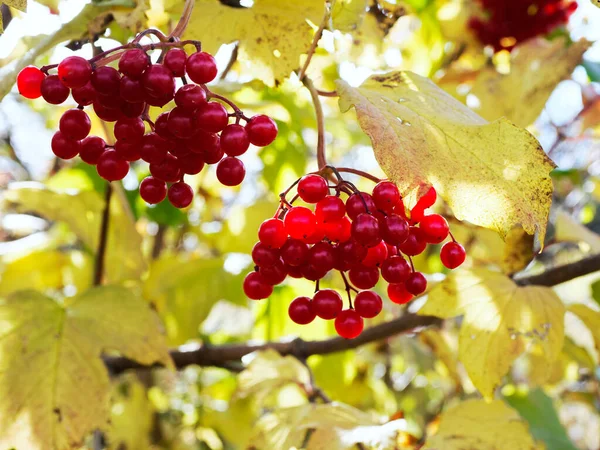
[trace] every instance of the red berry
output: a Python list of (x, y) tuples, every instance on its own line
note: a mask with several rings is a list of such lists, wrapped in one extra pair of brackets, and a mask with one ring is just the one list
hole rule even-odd
[(358, 243), (371, 248), (381, 242), (381, 234), (378, 220), (373, 216), (366, 213), (360, 213), (354, 220), (352, 224), (352, 236)]
[(183, 77), (185, 74), (185, 69), (187, 57), (186, 53), (183, 49), (175, 48), (171, 48), (166, 54), (164, 58), (164, 64), (172, 73), (176, 77)]
[(422, 253), (425, 249), (427, 245), (423, 232), (417, 227), (412, 226), (409, 230), (409, 234), (407, 238), (399, 247), (401, 252), (409, 256), (414, 256)]
[(374, 202), (370, 194), (362, 192), (350, 195), (346, 201), (346, 211), (348, 216), (353, 220), (360, 214), (369, 212), (371, 213), (375, 211), (376, 207)]
[(127, 161), (133, 162), (139, 160), (141, 156), (140, 154), (141, 146), (140, 142), (117, 141), (114, 147), (119, 157)]
[(321, 267), (311, 264), (304, 264), (302, 267), (302, 276), (308, 280), (312, 281), (316, 281), (321, 279), (327, 274), (327, 270), (323, 270)]
[(69, 88), (78, 88), (84, 86), (90, 79), (92, 68), (89, 62), (84, 58), (77, 56), (71, 56), (64, 59), (58, 66), (58, 76), (62, 83)]
[(368, 250), (367, 248), (359, 244), (353, 240), (349, 240), (338, 245), (336, 251), (336, 269), (345, 271), (349, 269), (353, 266), (358, 264), (366, 257)]
[(106, 122), (114, 122), (123, 117), (123, 114), (121, 110), (117, 108), (108, 108), (102, 105), (96, 100), (93, 104), (93, 108), (95, 113), (97, 117)]
[(119, 120), (115, 123), (114, 130), (114, 134), (116, 139), (122, 141), (134, 142), (138, 142), (144, 137), (145, 127), (143, 121), (138, 117), (134, 118), (123, 118)]
[(435, 203), (437, 198), (437, 194), (435, 189), (432, 185), (429, 190), (416, 202), (415, 208), (420, 209), (426, 209), (430, 207)]
[(41, 90), (41, 86), (46, 76), (41, 70), (34, 66), (27, 66), (20, 71), (17, 77), (17, 86), (20, 94), (24, 97), (30, 99), (34, 99), (38, 98), (42, 95)]
[(312, 234), (302, 239), (303, 241), (304, 242), (310, 245), (315, 244), (323, 240), (325, 236), (325, 230), (323, 224), (320, 224), (318, 222)]
[(343, 309), (343, 302), (339, 293), (331, 289), (322, 289), (315, 293), (312, 300), (313, 308), (317, 316), (326, 320), (334, 319)]
[(168, 101), (173, 98), (175, 89), (175, 81), (171, 72), (171, 71), (161, 64), (154, 64), (146, 69), (141, 78), (143, 87), (149, 96), (146, 100), (151, 100), (153, 96), (160, 104), (161, 98)]
[(216, 133), (224, 129), (228, 123), (228, 113), (224, 106), (216, 102), (207, 102), (200, 106), (197, 113), (197, 123), (200, 128), (206, 131)]
[(266, 245), (261, 242), (259, 242), (254, 245), (252, 252), (252, 257), (255, 264), (261, 267), (267, 267), (272, 266), (279, 261), (280, 257), (280, 253), (278, 249), (272, 248)]
[(96, 99), (97, 95), (95, 90), (90, 81), (83, 86), (78, 88), (73, 89), (71, 93), (74, 100), (78, 106), (87, 106), (92, 104)]
[(168, 198), (172, 205), (178, 208), (184, 208), (190, 205), (193, 199), (194, 194), (192, 188), (186, 182), (181, 181), (171, 185), (168, 191)]
[(332, 241), (339, 242), (343, 242), (348, 241), (351, 237), (351, 222), (346, 216), (341, 219), (336, 221), (329, 221), (325, 223), (321, 223), (320, 225), (322, 228), (326, 237)]
[(314, 266), (323, 272), (327, 272), (333, 268), (335, 259), (334, 249), (328, 242), (322, 241), (318, 242), (311, 247), (309, 251), (308, 264)]
[(383, 307), (383, 303), (381, 297), (376, 293), (369, 290), (358, 292), (355, 298), (354, 305), (355, 310), (361, 317), (366, 318), (372, 318), (377, 316), (381, 311)]
[(93, 165), (97, 164), (100, 157), (104, 152), (106, 148), (106, 143), (102, 138), (95, 136), (90, 136), (81, 141), (80, 156), (83, 161), (89, 164)]
[(177, 182), (181, 177), (181, 172), (177, 158), (170, 154), (167, 154), (163, 160), (159, 163), (150, 163), (149, 169), (151, 174), (156, 178), (166, 182)]
[(466, 253), (464, 247), (460, 244), (456, 242), (449, 242), (443, 245), (440, 253), (440, 257), (442, 262), (444, 266), (450, 269), (454, 269), (461, 265), (464, 261), (466, 257)]
[(298, 297), (292, 301), (289, 306), (288, 313), (291, 320), (298, 324), (304, 325), (310, 323), (315, 319), (316, 315), (315, 311), (310, 298), (306, 297)]
[(155, 133), (150, 133), (143, 136), (140, 149), (140, 155), (143, 160), (151, 164), (161, 164), (166, 157), (168, 150), (168, 142), (157, 134)]
[(276, 123), (269, 117), (265, 115), (258, 115), (253, 117), (252, 117), (245, 127), (250, 141), (254, 145), (262, 147), (266, 146), (273, 142), (277, 135), (278, 131)]
[(385, 261), (388, 256), (388, 252), (386, 244), (384, 242), (380, 242), (380, 243), (373, 247), (368, 248), (367, 254), (362, 261), (362, 265), (369, 267), (380, 266)]
[(59, 127), (60, 131), (70, 138), (76, 140), (82, 140), (88, 135), (91, 129), (91, 122), (87, 114), (83, 110), (77, 109), (70, 109), (63, 113), (59, 122)]
[(183, 139), (190, 138), (197, 132), (197, 128), (194, 114), (179, 107), (175, 107), (168, 115), (167, 126), (168, 129), (175, 137)]
[(113, 109), (120, 109), (124, 101), (119, 95), (106, 95), (97, 93), (95, 101), (101, 105), (106, 108)]
[(299, 207), (292, 207), (286, 214), (284, 218), (284, 224), (286, 231), (291, 238), (299, 239), (306, 238), (314, 232), (316, 227), (316, 219), (312, 211), (305, 207), (297, 206)]
[(419, 272), (412, 272), (408, 277), (404, 283), (407, 291), (414, 295), (418, 295), (426, 291), (427, 285), (427, 281), (423, 274)]
[(445, 218), (437, 214), (432, 214), (430, 215), (424, 216), (420, 223), (420, 228), (423, 232), (426, 241), (433, 244), (438, 244), (445, 240), (449, 233), (449, 227)]
[(411, 293), (407, 291), (404, 283), (389, 283), (387, 290), (389, 299), (394, 303), (399, 304), (406, 304), (414, 297)]
[(232, 124), (225, 127), (221, 133), (220, 139), (221, 147), (225, 153), (231, 156), (239, 156), (245, 153), (249, 147), (250, 142), (246, 130), (240, 124)]
[(42, 82), (40, 87), (40, 91), (42, 96), (46, 102), (55, 105), (63, 103), (68, 97), (70, 92), (69, 88), (62, 84), (57, 75), (50, 75), (45, 78)]
[(149, 176), (142, 180), (139, 190), (141, 198), (145, 201), (150, 204), (158, 204), (166, 198), (167, 192), (167, 187), (165, 182), (157, 179), (153, 177)]
[(285, 269), (287, 273), (290, 277), (298, 279), (303, 278), (303, 266), (292, 266), (285, 264), (284, 265)]
[(187, 111), (194, 112), (203, 104), (207, 102), (206, 93), (199, 85), (187, 84), (178, 89), (175, 95), (175, 102), (178, 106)]
[(51, 148), (54, 154), (58, 157), (62, 159), (70, 159), (76, 156), (80, 152), (81, 146), (81, 142), (78, 140), (72, 139), (64, 133), (58, 130), (53, 136), (51, 143)]
[(216, 173), (219, 182), (226, 186), (236, 186), (242, 183), (245, 176), (245, 168), (243, 162), (235, 157), (226, 157), (221, 160), (217, 166)]
[(349, 310), (344, 310), (339, 313), (335, 320), (335, 326), (337, 334), (340, 336), (347, 339), (352, 339), (360, 335), (364, 327), (364, 322), (362, 317), (354, 310), (348, 309)]
[(243, 284), (243, 288), (244, 292), (248, 298), (255, 300), (263, 299), (268, 297), (272, 294), (273, 290), (273, 286), (268, 283), (262, 275), (258, 272), (250, 272), (245, 278)]
[(287, 272), (286, 267), (281, 259), (277, 259), (279, 260), (273, 265), (269, 267), (259, 267), (259, 272), (270, 285), (276, 285), (280, 284), (284, 281), (287, 276)]
[(166, 111), (158, 115), (155, 122), (155, 133), (161, 137), (167, 140), (174, 140), (175, 136), (170, 132), (168, 125), (168, 120), (170, 112)]
[(133, 103), (137, 103), (144, 102), (146, 98), (146, 93), (142, 84), (140, 80), (131, 78), (127, 76), (123, 76), (120, 81), (119, 94), (121, 98), (127, 102)]
[(389, 283), (402, 283), (407, 279), (411, 272), (411, 268), (409, 264), (403, 257), (399, 256), (392, 256), (383, 262), (381, 269), (381, 274), (385, 281)]
[(120, 92), (120, 75), (117, 70), (109, 66), (101, 66), (94, 70), (91, 75), (91, 82), (98, 93), (106, 95), (115, 95)]
[(193, 175), (197, 174), (201, 172), (205, 164), (203, 159), (201, 155), (191, 153), (184, 156), (179, 156), (178, 159), (182, 171), (187, 174)]
[(142, 49), (130, 49), (123, 53), (120, 58), (118, 66), (121, 73), (133, 79), (139, 79), (150, 64), (150, 60), (147, 54)]
[(319, 175), (313, 174), (303, 176), (298, 185), (298, 193), (301, 199), (308, 203), (316, 203), (325, 198), (329, 191), (327, 181)]
[(258, 232), (258, 237), (261, 243), (273, 248), (280, 248), (287, 242), (287, 234), (285, 230), (283, 221), (275, 218), (271, 218), (264, 221), (260, 226)]
[(322, 222), (337, 221), (342, 219), (345, 215), (346, 211), (344, 202), (337, 196), (328, 195), (316, 203), (315, 214), (318, 221)]
[(394, 183), (390, 181), (381, 181), (374, 187), (373, 192), (373, 200), (377, 208), (388, 213), (392, 212), (393, 209), (399, 200), (400, 196), (398, 189)]
[(129, 170), (129, 163), (117, 155), (116, 151), (112, 150), (106, 150), (100, 157), (96, 166), (98, 174), (103, 178), (109, 181), (114, 181), (123, 179), (127, 174)]
[(186, 71), (191, 80), (198, 84), (206, 84), (213, 80), (216, 76), (218, 71), (216, 62), (213, 56), (205, 52), (197, 52), (189, 56), (186, 63)]
[(382, 237), (386, 243), (394, 246), (398, 246), (405, 242), (409, 234), (409, 226), (406, 220), (400, 216), (395, 214), (390, 214), (381, 221), (380, 221)]
[(377, 283), (379, 279), (379, 269), (376, 267), (370, 267), (358, 266), (350, 269), (349, 273), (349, 277), (352, 284), (356, 287), (360, 289), (370, 289), (374, 287)]
[(133, 118), (140, 116), (143, 112), (147, 104), (143, 102), (137, 103), (132, 103), (124, 101), (121, 105), (120, 109), (123, 115), (123, 116)]
[(309, 253), (309, 249), (308, 245), (299, 240), (290, 238), (285, 242), (281, 248), (281, 257), (286, 264), (290, 266), (299, 266), (305, 263), (308, 258)]

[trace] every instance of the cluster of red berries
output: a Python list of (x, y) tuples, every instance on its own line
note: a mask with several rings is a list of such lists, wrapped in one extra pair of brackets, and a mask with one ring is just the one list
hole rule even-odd
[[(302, 278), (318, 282), (314, 297), (299, 297), (292, 301), (288, 310), (291, 320), (299, 324), (308, 324), (318, 317), (328, 320), (335, 319), (336, 333), (345, 338), (354, 338), (363, 331), (363, 318), (374, 318), (383, 308), (382, 298), (372, 290), (381, 277), (388, 283), (387, 292), (391, 302), (403, 305), (426, 290), (427, 282), (423, 274), (414, 270), (411, 257), (422, 253), (429, 244), (440, 244), (450, 235), (447, 221), (438, 214), (425, 214), (426, 209), (432, 206), (436, 200), (436, 191), (432, 188), (418, 202), (408, 215), (397, 187), (391, 181), (380, 181), (374, 188), (371, 195), (357, 190), (353, 184), (340, 178), (336, 186), (330, 186), (325, 178), (317, 174), (308, 174), (297, 182), (298, 197), (307, 203), (315, 205), (314, 211), (304, 206), (292, 206), (282, 193), (282, 202), (275, 216), (263, 222), (258, 231), (259, 242), (253, 247), (252, 256), (256, 269), (247, 275), (243, 285), (245, 294), (252, 300), (268, 298), (273, 291), (273, 286), (282, 283), (287, 277)], [(454, 269), (463, 263), (466, 255), (463, 247), (453, 239), (441, 248), (441, 261), (447, 268)], [(333, 289), (319, 289), (319, 281), (332, 269), (340, 272), (348, 294), (349, 308), (344, 310), (342, 297)], [(353, 304), (350, 291), (357, 293)], [(348, 196), (345, 202), (341, 197), (342, 192)], [(330, 189), (336, 192), (331, 196)]]
[[(192, 189), (184, 180), (184, 176), (198, 174), (206, 164), (217, 164), (216, 173), (218, 180), (226, 186), (238, 186), (245, 177), (245, 165), (237, 157), (245, 153), (250, 145), (265, 146), (271, 143), (277, 135), (277, 125), (265, 114), (247, 118), (231, 101), (210, 91), (205, 85), (217, 76), (217, 65), (212, 55), (198, 50), (188, 56), (183, 48), (171, 47), (164, 55), (163, 63), (152, 63), (149, 55), (141, 48), (132, 48), (122, 52), (118, 61), (118, 69), (104, 65), (96, 57), (89, 61), (79, 56), (66, 57), (57, 67), (57, 75), (47, 75), (49, 67), (40, 69), (30, 66), (23, 69), (16, 78), (19, 92), (28, 99), (43, 97), (46, 102), (56, 105), (64, 102), (70, 94), (79, 107), (65, 111), (59, 122), (59, 129), (53, 137), (51, 147), (56, 157), (70, 159), (79, 155), (84, 162), (96, 166), (98, 174), (106, 180), (113, 181), (123, 179), (129, 171), (130, 163), (141, 159), (149, 164), (150, 175), (140, 183), (140, 195), (147, 203), (156, 204), (167, 198), (175, 206), (181, 208), (190, 205), (194, 194)], [(92, 122), (83, 108), (91, 104), (97, 117), (106, 122), (114, 122), (115, 145), (108, 145), (101, 137), (89, 136)], [(161, 108), (174, 100), (175, 108), (160, 114), (153, 123), (148, 116), (148, 107), (153, 106)], [(234, 109), (230, 114), (221, 102), (212, 100), (221, 100)], [(182, 85), (177, 88), (175, 78), (182, 79)], [(235, 123), (229, 123), (230, 118), (235, 118)], [(240, 124), (240, 120), (245, 120), (245, 127)]]
[(546, 35), (557, 27), (567, 23), (570, 16), (577, 8), (577, 1), (567, 0), (477, 0), (485, 13), (485, 17), (472, 17), (469, 22), (469, 26), (476, 34), (478, 38), (483, 44), (493, 46), (496, 51), (505, 49), (510, 51), (518, 43), (539, 35)]

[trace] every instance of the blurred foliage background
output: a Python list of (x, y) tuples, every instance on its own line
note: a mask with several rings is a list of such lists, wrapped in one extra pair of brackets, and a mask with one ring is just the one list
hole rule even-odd
[[(534, 350), (517, 359), (489, 411), (461, 415), (456, 409), (457, 423), (440, 427), (440, 414), (450, 408), (476, 407), (464, 401), (480, 397), (457, 357), (460, 319), (445, 321), (443, 327), (395, 337), (347, 351), (309, 359), (314, 384), (339, 404), (309, 403), (310, 373), (298, 360), (268, 352), (243, 358), (243, 371), (191, 366), (177, 372), (164, 369), (133, 371), (111, 379), (110, 423), (101, 439), (88, 437), (85, 448), (136, 449), (220, 449), (354, 448), (357, 441), (365, 448), (404, 449), (428, 448), (463, 449), (466, 444), (424, 444), (433, 435), (443, 436), (448, 427), (465, 428), (498, 429), (494, 448), (490, 436), (480, 437), (478, 448), (580, 450), (600, 450), (600, 372), (599, 368), (600, 276), (597, 272), (554, 288), (565, 305), (584, 305), (590, 312), (565, 315), (565, 341), (559, 356), (550, 366), (539, 364)], [(300, 66), (323, 15), (323, 2), (233, 1), (199, 0), (186, 36), (201, 40), (207, 50), (216, 52), (221, 78), (210, 88), (227, 95), (248, 113), (267, 113), (276, 119), (280, 134), (273, 145), (243, 155), (248, 173), (241, 189), (221, 187), (212, 168), (190, 179), (198, 193), (190, 209), (178, 210), (166, 203), (151, 208), (137, 196), (138, 184), (149, 172), (141, 162), (114, 189), (106, 264), (106, 282), (125, 286), (153, 305), (161, 320), (169, 347), (202, 342), (213, 345), (250, 341), (317, 340), (335, 336), (332, 323), (321, 321), (300, 327), (287, 318), (287, 307), (292, 298), (312, 292), (313, 286), (305, 280), (289, 280), (265, 302), (250, 302), (243, 294), (240, 281), (251, 266), (250, 252), (260, 223), (277, 209), (278, 193), (307, 171), (316, 170), (316, 124), (310, 95), (292, 71)], [(568, 22), (509, 50), (496, 51), (483, 45), (468, 23), (471, 17), (485, 14), (478, 0), (337, 0), (307, 74), (319, 89), (333, 91), (337, 77), (356, 87), (371, 74), (394, 70), (410, 70), (427, 77), (489, 121), (504, 116), (533, 133), (558, 167), (552, 174), (555, 190), (546, 247), (534, 260), (533, 240), (516, 235), (504, 242), (495, 232), (451, 220), (451, 229), (468, 251), (467, 267), (497, 267), (509, 275), (525, 268), (534, 271), (576, 260), (600, 250), (600, 12), (589, 0), (581, 0)], [(140, 30), (153, 26), (168, 32), (179, 19), (182, 0), (28, 0), (25, 14), (9, 2), (2, 6), (5, 30), (0, 39), (0, 166), (0, 297), (28, 288), (64, 300), (91, 288), (105, 185), (93, 168), (77, 160), (55, 160), (49, 141), (62, 112), (74, 104), (53, 106), (20, 98), (12, 83), (23, 65), (55, 63), (71, 53), (91, 57), (93, 44), (105, 49), (127, 42)], [(354, 113), (340, 114), (336, 98), (324, 98), (328, 160), (335, 165), (357, 167), (382, 177), (368, 139), (359, 126)], [(417, 269), (427, 273), (432, 284), (446, 276), (437, 251), (414, 258)], [(384, 312), (367, 326), (402, 315), (404, 309), (385, 301)], [(497, 420), (513, 417), (526, 423), (525, 431), (503, 428)], [(513, 447), (502, 442), (503, 436), (527, 432)], [(435, 209), (451, 218), (453, 213), (439, 201)], [(104, 134), (101, 124), (94, 119), (92, 133)], [(348, 177), (368, 190), (370, 181)], [(325, 284), (339, 289), (338, 279), (326, 279)], [(256, 42), (258, 36), (266, 37), (269, 44)]]

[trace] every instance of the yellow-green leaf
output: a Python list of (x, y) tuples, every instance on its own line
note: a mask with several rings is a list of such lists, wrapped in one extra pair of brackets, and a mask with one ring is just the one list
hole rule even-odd
[(419, 314), (448, 318), (464, 315), (459, 337), (459, 356), (475, 386), (487, 397), (491, 397), (516, 358), (525, 351), (527, 344), (531, 343), (540, 347), (549, 365), (555, 360), (562, 348), (564, 333), (564, 317), (565, 309), (561, 301), (553, 290), (547, 287), (535, 286), (520, 287), (505, 275), (484, 269), (474, 269), (457, 271), (431, 290), (426, 303)]
[(3, 0), (0, 3), (3, 3), (10, 7), (12, 7), (21, 11), (25, 12), (27, 8), (27, 0)]
[(356, 31), (361, 25), (366, 13), (369, 4), (369, 0), (334, 0), (332, 9), (331, 16), (334, 29), (344, 32), (349, 32)]
[(442, 414), (438, 433), (426, 440), (423, 450), (497, 450), (501, 449), (520, 450), (536, 450), (540, 449), (530, 434), (526, 423), (517, 412), (498, 399), (489, 403), (482, 400), (467, 400), (448, 410)]
[(201, 40), (203, 48), (212, 53), (216, 52), (222, 44), (239, 42), (239, 60), (246, 68), (245, 73), (249, 73), (270, 85), (278, 84), (300, 66), (300, 56), (309, 50), (313, 34), (307, 20), (317, 24), (321, 22), (324, 12), (324, 2), (320, 0), (308, 0), (300, 2), (282, 2), (278, 0), (256, 0), (251, 8), (236, 8), (225, 5), (218, 0), (199, 0), (196, 4), (184, 38)]
[(107, 371), (100, 356), (105, 351), (116, 351), (143, 364), (158, 362), (170, 366), (171, 362), (157, 317), (146, 303), (127, 289), (110, 286), (90, 290), (74, 298), (64, 307), (53, 300), (34, 291), (19, 291), (0, 303), (0, 395), (3, 400), (0, 404), (0, 441), (3, 447), (33, 450), (50, 448), (58, 450), (75, 448), (92, 429), (105, 427), (108, 419), (110, 383)]
[(594, 342), (595, 347), (600, 355), (600, 312), (592, 309), (584, 304), (573, 304), (568, 307), (568, 311), (569, 311), (576, 315), (587, 327), (590, 331), (592, 335)]
[[(99, 241), (101, 218), (104, 202), (101, 196), (93, 191), (83, 191), (74, 193), (66, 192), (60, 192), (41, 187), (31, 187), (27, 184), (14, 184), (12, 188), (6, 192), (5, 198), (16, 204), (18, 210), (26, 212), (35, 212), (50, 220), (65, 222), (82, 242), (93, 252), (97, 251)], [(135, 227), (135, 221), (129, 214), (118, 195), (112, 197), (106, 260), (106, 274), (108, 282), (116, 282), (129, 279), (139, 279), (146, 267), (145, 261), (141, 251), (142, 239)]]
[(481, 70), (474, 83), (471, 93), (479, 100), (480, 106), (474, 110), (487, 120), (494, 120), (504, 116), (518, 126), (525, 127), (532, 124), (543, 110), (550, 95), (560, 81), (570, 77), (574, 69), (581, 61), (583, 54), (592, 44), (584, 39), (571, 45), (566, 45), (564, 39), (555, 39), (551, 41), (541, 37), (529, 40), (515, 48), (511, 55), (510, 72), (506, 74), (500, 73), (494, 68), (485, 68)]
[(457, 218), (498, 231), (503, 237), (519, 223), (529, 234), (539, 232), (539, 240), (543, 243), (552, 196), (553, 186), (549, 174), (554, 165), (531, 134), (504, 119), (489, 123), (439, 88), (429, 80), (410, 72), (394, 72), (382, 75), (374, 75), (358, 88), (353, 88), (343, 81), (337, 81), (341, 111), (347, 111), (351, 106), (355, 107), (361, 127), (371, 137), (376, 158), (387, 176), (398, 184), (404, 195), (413, 190), (423, 194), (428, 185), (433, 185), (441, 196), (449, 205)]

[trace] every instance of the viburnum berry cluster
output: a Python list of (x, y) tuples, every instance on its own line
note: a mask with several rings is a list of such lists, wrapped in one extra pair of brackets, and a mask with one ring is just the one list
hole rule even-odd
[[(336, 333), (345, 338), (354, 338), (363, 331), (363, 318), (373, 318), (381, 312), (383, 305), (381, 297), (372, 289), (381, 277), (388, 283), (387, 292), (390, 300), (397, 304), (404, 304), (426, 291), (427, 281), (423, 274), (415, 270), (411, 258), (424, 252), (428, 244), (440, 244), (450, 236), (451, 240), (442, 246), (440, 255), (442, 263), (452, 270), (465, 261), (465, 250), (451, 235), (447, 221), (439, 214), (426, 214), (426, 210), (436, 202), (436, 192), (432, 186), (408, 214), (397, 186), (392, 181), (381, 181), (375, 185), (371, 194), (358, 191), (355, 185), (345, 180), (333, 169), (339, 179), (334, 186), (318, 173), (305, 175), (281, 195), (281, 203), (274, 217), (263, 222), (258, 231), (259, 242), (253, 247), (252, 256), (255, 268), (244, 280), (244, 292), (251, 299), (258, 300), (270, 297), (274, 286), (283, 282), (287, 276), (315, 281), (316, 289), (312, 298), (305, 296), (294, 299), (289, 306), (289, 317), (298, 324), (308, 324), (318, 317), (328, 320), (335, 319)], [(344, 309), (343, 297), (334, 289), (319, 289), (319, 281), (332, 269), (340, 272), (348, 297), (348, 308)], [(286, 195), (297, 183), (297, 195), (289, 203), (286, 199)], [(299, 198), (315, 208), (291, 205)], [(344, 202), (342, 194), (347, 196)]]
[[(214, 80), (217, 74), (217, 66), (213, 56), (200, 50), (200, 43), (195, 41), (165, 42), (143, 46), (134, 39), (133, 43), (109, 51), (88, 60), (78, 56), (66, 57), (60, 64), (39, 68), (31, 66), (24, 68), (17, 77), (17, 84), (20, 94), (29, 99), (41, 98), (53, 105), (63, 104), (70, 94), (79, 107), (65, 111), (59, 122), (59, 130), (53, 135), (51, 147), (56, 156), (66, 160), (79, 155), (84, 162), (96, 166), (98, 174), (106, 180), (113, 181), (123, 179), (129, 171), (130, 164), (141, 159), (149, 164), (150, 175), (140, 183), (140, 195), (147, 203), (156, 204), (167, 198), (177, 208), (187, 207), (193, 199), (193, 190), (184, 180), (185, 175), (197, 175), (205, 165), (216, 164), (217, 179), (225, 186), (238, 186), (245, 178), (245, 166), (238, 157), (247, 151), (250, 145), (267, 146), (277, 137), (277, 126), (272, 119), (262, 114), (248, 119), (232, 101), (209, 90), (205, 84)], [(85, 107), (90, 106), (100, 120), (114, 123), (115, 145), (109, 145), (99, 136), (90, 136), (91, 122)], [(172, 109), (162, 112), (153, 123), (148, 114), (150, 106), (162, 108), (173, 101), (175, 105)], [(108, 54), (119, 51), (117, 69), (104, 64), (109, 62)], [(153, 63), (149, 51), (161, 50), (158, 60)], [(195, 45), (195, 52), (189, 55), (185, 52), (184, 45)], [(233, 111), (229, 113), (223, 103), (229, 106)], [(58, 73), (48, 74), (55, 67)]]
[(567, 23), (570, 16), (577, 8), (577, 1), (567, 0), (477, 0), (485, 12), (485, 17), (472, 17), (469, 22), (469, 26), (476, 34), (478, 38), (483, 44), (493, 46), (496, 51), (504, 49), (511, 51), (520, 42), (539, 35), (546, 35), (557, 27)]

